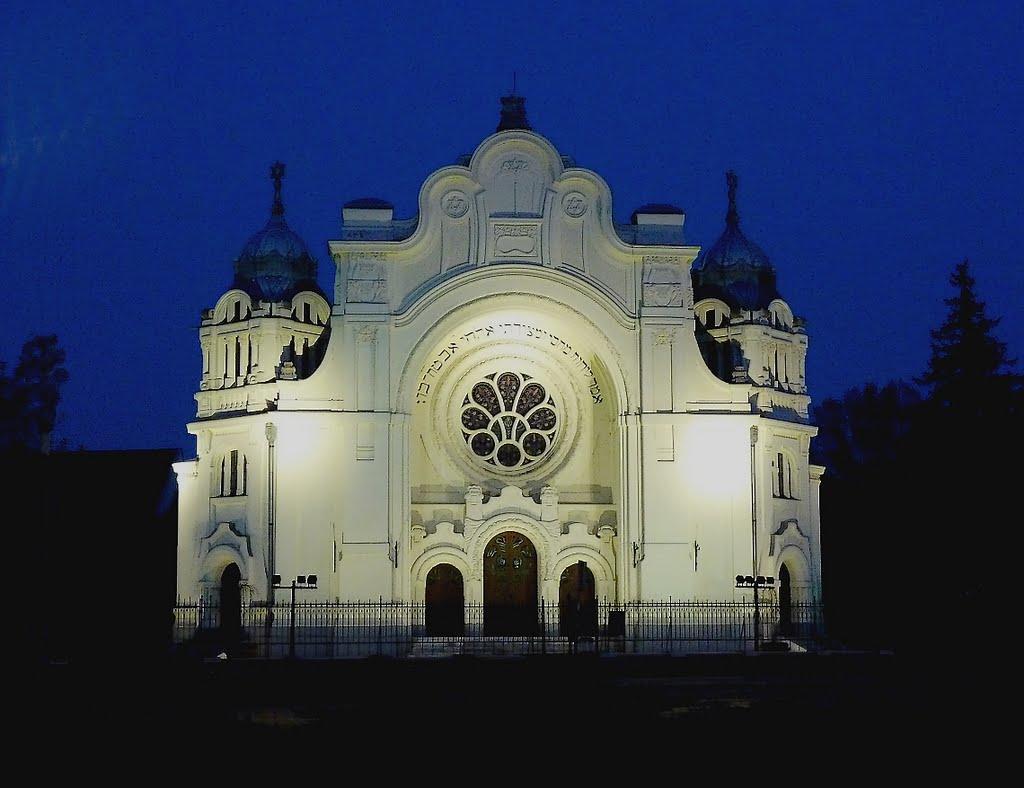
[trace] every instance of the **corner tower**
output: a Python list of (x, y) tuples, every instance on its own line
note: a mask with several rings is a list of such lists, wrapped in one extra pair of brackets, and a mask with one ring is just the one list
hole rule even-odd
[(265, 226), (250, 237), (235, 260), (233, 286), (219, 298), (215, 306), (202, 312), (199, 332), (204, 364), (197, 399), (200, 419), (233, 412), (264, 411), (277, 392), (267, 385), (307, 377), (315, 370), (321, 357), (331, 309), (316, 282), (317, 264), (303, 240), (287, 225), (281, 191), (285, 165), (277, 161), (269, 170), (274, 186), (271, 214)]
[(749, 384), (756, 387), (759, 410), (800, 421), (807, 421), (809, 404), (805, 367), (808, 339), (803, 319), (795, 315), (778, 291), (776, 270), (766, 253), (741, 231), (737, 200), (738, 177), (731, 171), (726, 174), (728, 193), (727, 225), (719, 238), (692, 267), (697, 339), (705, 362), (713, 373), (725, 382)]

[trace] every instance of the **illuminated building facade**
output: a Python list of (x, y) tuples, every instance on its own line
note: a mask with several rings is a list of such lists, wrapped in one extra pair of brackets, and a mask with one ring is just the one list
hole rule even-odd
[(178, 593), (183, 597), (214, 593), (228, 582), (252, 599), (266, 599), (270, 576), (318, 575), (318, 588), (303, 599), (427, 601), (460, 593), (466, 601), (527, 608), (539, 598), (557, 600), (566, 583), (611, 600), (741, 600), (736, 575), (774, 575), (793, 597), (818, 598), (820, 583), (818, 487), (823, 469), (809, 464), (810, 425), (805, 377), (806, 330), (776, 289), (776, 273), (765, 254), (739, 230), (735, 177), (729, 174), (726, 231), (706, 253), (684, 241), (684, 212), (670, 205), (644, 205), (624, 225), (614, 222), (609, 186), (529, 128), (521, 97), (504, 97), (499, 130), (454, 164), (435, 171), (420, 188), (417, 217), (396, 220), (391, 204), (372, 198), (345, 204), (340, 237), (327, 243), (336, 272), (330, 298), (317, 288), (315, 259), (284, 220), (280, 165), (274, 167), (275, 195), (270, 221), (246, 245), (235, 264), (234, 284), (201, 319), (203, 369), (191, 432), (197, 439), (197, 459), (175, 464), (179, 484)]

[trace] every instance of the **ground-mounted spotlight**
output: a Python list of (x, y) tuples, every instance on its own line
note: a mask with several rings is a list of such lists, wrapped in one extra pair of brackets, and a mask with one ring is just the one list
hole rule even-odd
[(304, 575), (301, 575), (297, 576), (296, 581), (298, 585), (305, 585), (306, 583), (306, 576)]
[(307, 581), (307, 585), (311, 587), (315, 587), (317, 585), (318, 579), (317, 575), (308, 575), (306, 579)]
[(281, 575), (275, 573), (272, 577), (272, 585), (277, 586), (281, 585)]

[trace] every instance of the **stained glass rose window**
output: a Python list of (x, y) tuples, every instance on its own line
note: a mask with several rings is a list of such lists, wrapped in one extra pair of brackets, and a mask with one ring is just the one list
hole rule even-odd
[(558, 431), (558, 415), (555, 403), (543, 385), (525, 374), (507, 371), (486, 376), (475, 384), (464, 398), (461, 413), (461, 425), (464, 438), (472, 452), (483, 461), (502, 469), (513, 470), (524, 468), (542, 459), (550, 450)]

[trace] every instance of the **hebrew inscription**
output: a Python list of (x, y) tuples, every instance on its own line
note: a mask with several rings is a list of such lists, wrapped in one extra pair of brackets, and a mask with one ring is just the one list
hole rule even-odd
[(447, 364), (462, 350), (484, 341), (496, 338), (512, 337), (525, 340), (531, 340), (547, 345), (567, 358), (569, 362), (586, 380), (589, 392), (595, 404), (603, 403), (603, 396), (598, 382), (592, 368), (574, 348), (561, 338), (539, 327), (519, 322), (506, 322), (487, 325), (469, 331), (449, 342), (438, 353), (423, 373), (416, 395), (416, 404), (425, 404), (428, 400), (432, 385)]

